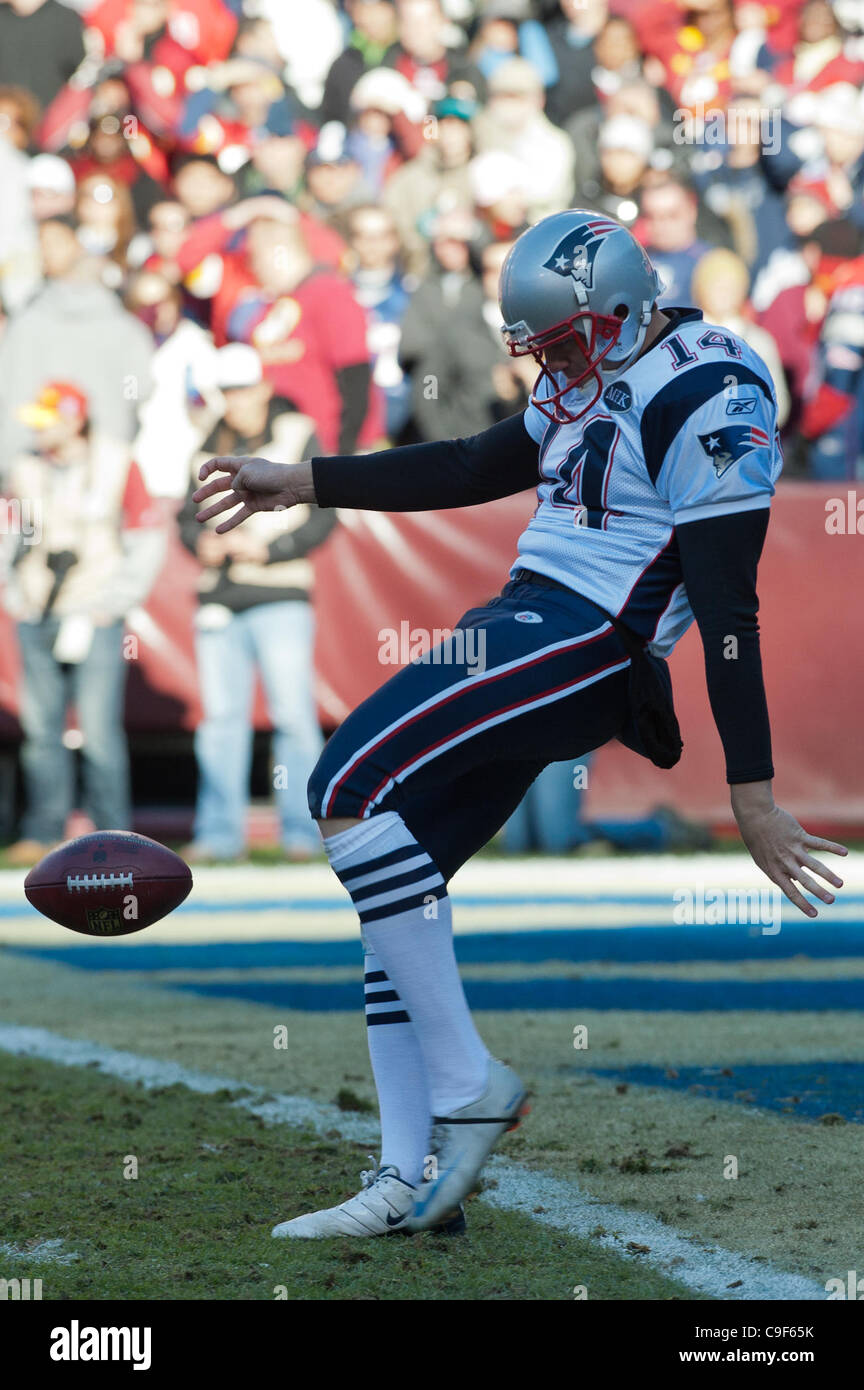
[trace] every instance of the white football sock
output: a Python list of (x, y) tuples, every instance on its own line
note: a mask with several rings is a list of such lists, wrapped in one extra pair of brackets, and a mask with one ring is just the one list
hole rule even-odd
[(365, 944), (373, 951), (408, 1011), (423, 1058), (433, 1113), (442, 1117), (480, 1098), (488, 1083), (488, 1052), (473, 1023), (464, 995), (453, 948), (450, 903), (441, 873), (395, 812), (386, 812), (323, 841), (332, 867), (351, 895), (360, 916)]
[(367, 951), (364, 963), (365, 1000), (368, 1045), (379, 1104), (381, 1128), (381, 1166), (394, 1165), (405, 1181), (417, 1186), (422, 1181), (425, 1161), (429, 1151), (431, 1107), (423, 1059), (409, 1015), (374, 953)]

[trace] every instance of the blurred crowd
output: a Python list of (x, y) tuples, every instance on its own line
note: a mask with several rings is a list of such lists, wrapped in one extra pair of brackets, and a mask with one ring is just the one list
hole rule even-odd
[[(473, 433), (525, 406), (534, 364), (504, 353), (497, 300), (498, 271), (515, 236), (543, 215), (568, 206), (594, 207), (629, 227), (647, 248), (665, 283), (664, 303), (693, 304), (746, 339), (764, 359), (776, 383), (788, 477), (844, 481), (864, 476), (864, 0), (230, 0), (0, 0), (0, 482), (7, 512), (3, 538), (3, 604), (18, 626), (26, 803), (21, 862), (60, 838), (74, 791), (61, 747), (70, 702), (82, 728), (87, 808), (97, 826), (130, 823), (122, 716), (124, 619), (148, 597), (173, 527), (200, 565), (196, 653), (205, 714), (197, 738), (199, 793), (193, 857), (240, 855), (251, 753), (250, 706), (260, 676), (276, 732), (277, 795), (285, 852), (300, 859), (313, 851), (302, 789), (320, 743), (311, 690), (310, 556), (335, 523), (313, 507), (220, 537), (194, 523), (193, 478), (203, 456), (249, 452), (283, 461)], [(28, 511), (41, 517), (39, 540), (22, 526)]]

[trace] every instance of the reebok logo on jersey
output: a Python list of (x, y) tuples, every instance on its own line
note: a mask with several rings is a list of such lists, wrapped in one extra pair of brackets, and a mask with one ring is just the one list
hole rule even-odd
[(747, 415), (752, 414), (755, 410), (757, 402), (757, 396), (738, 396), (729, 400), (726, 407), (726, 414), (731, 416), (738, 415)]
[(717, 477), (721, 478), (731, 466), (746, 454), (769, 444), (769, 435), (759, 427), (750, 425), (721, 426), (706, 434), (700, 434), (698, 438), (704, 450), (711, 460)]
[(514, 616), (516, 621), (526, 623), (542, 623), (543, 619), (542, 616), (532, 611), (519, 611)]

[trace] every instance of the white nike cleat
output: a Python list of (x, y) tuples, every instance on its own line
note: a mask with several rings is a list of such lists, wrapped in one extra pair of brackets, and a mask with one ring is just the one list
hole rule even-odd
[(339, 1206), (300, 1216), (275, 1226), (272, 1232), (273, 1237), (313, 1239), (350, 1236), (367, 1237), (385, 1235), (405, 1227), (405, 1222), (412, 1212), (417, 1189), (403, 1180), (394, 1165), (362, 1172), (363, 1187), (359, 1193)]
[(421, 1185), (417, 1192), (414, 1208), (406, 1223), (406, 1230), (418, 1231), (439, 1225), (474, 1188), (489, 1155), (502, 1134), (517, 1127), (522, 1116), (528, 1112), (522, 1082), (513, 1070), (493, 1058), (490, 1062), (489, 1082), (486, 1091), (478, 1100), (446, 1117), (433, 1117), (430, 1150), (437, 1162), (437, 1177)]

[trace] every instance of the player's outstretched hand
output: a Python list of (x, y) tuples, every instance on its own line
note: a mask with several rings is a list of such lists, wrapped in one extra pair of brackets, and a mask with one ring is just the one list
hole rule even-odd
[(818, 909), (807, 901), (797, 885), (827, 904), (834, 903), (834, 894), (811, 875), (816, 875), (834, 888), (842, 888), (843, 880), (814, 856), (811, 851), (820, 851), (845, 856), (849, 851), (841, 844), (809, 834), (792, 815), (772, 803), (747, 794), (765, 784), (744, 784), (733, 788), (733, 807), (743, 841), (755, 863), (800, 911), (811, 918), (818, 916)]
[(214, 529), (221, 534), (232, 529), (256, 512), (284, 510), (301, 503), (315, 501), (310, 462), (293, 465), (280, 464), (258, 458), (218, 457), (204, 463), (198, 473), (203, 485), (192, 496), (196, 503), (206, 502), (212, 497), (220, 497), (217, 501), (196, 514), (196, 521), (203, 523), (224, 512), (233, 513)]

